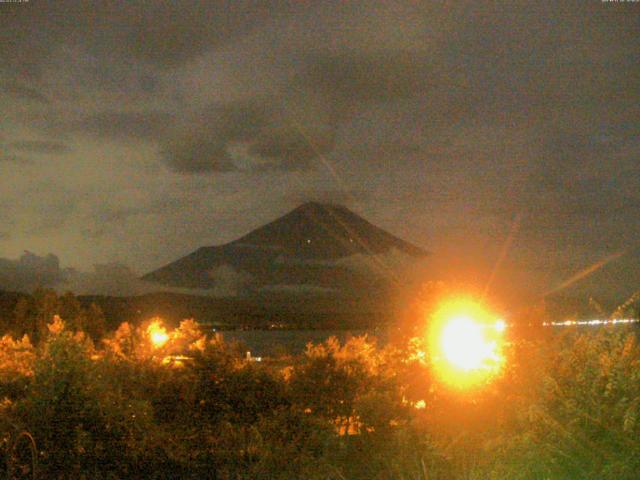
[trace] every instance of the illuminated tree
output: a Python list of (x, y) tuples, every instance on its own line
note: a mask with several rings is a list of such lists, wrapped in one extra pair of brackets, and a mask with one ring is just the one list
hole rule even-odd
[(498, 478), (615, 479), (635, 479), (640, 468), (640, 421), (640, 347), (634, 333), (626, 333), (616, 330), (603, 329), (598, 332), (565, 335), (550, 345), (536, 345), (534, 349), (528, 349), (527, 358), (522, 365), (521, 380), (514, 379), (522, 388), (508, 397), (513, 403), (513, 423), (507, 424), (501, 442), (496, 440), (498, 465), (494, 466)]

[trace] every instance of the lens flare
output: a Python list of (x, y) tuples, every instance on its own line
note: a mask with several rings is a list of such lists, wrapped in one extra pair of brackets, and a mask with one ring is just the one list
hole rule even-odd
[(467, 371), (483, 367), (485, 360), (494, 356), (495, 342), (488, 342), (485, 338), (481, 326), (472, 319), (468, 317), (456, 317), (447, 322), (444, 327), (441, 334), (441, 346), (444, 356), (449, 363), (462, 370)]
[(502, 349), (506, 327), (504, 320), (498, 319), (478, 303), (471, 300), (451, 300), (442, 304), (432, 317), (429, 329), (429, 345), (434, 368), (437, 375), (442, 381), (454, 387), (467, 388), (485, 383), (499, 372), (504, 361)]
[(166, 330), (159, 321), (153, 321), (146, 330), (152, 343), (154, 347), (159, 348), (161, 347), (168, 341), (169, 337)]

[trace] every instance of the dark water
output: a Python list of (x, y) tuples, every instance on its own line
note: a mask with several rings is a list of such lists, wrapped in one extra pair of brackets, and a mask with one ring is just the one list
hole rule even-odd
[[(349, 337), (366, 335), (376, 340), (378, 345), (385, 345), (388, 337), (386, 330), (342, 330), (329, 329), (325, 330), (243, 330), (219, 331), (226, 341), (238, 341), (254, 356), (268, 357), (285, 353), (290, 354), (299, 354), (304, 352), (308, 343), (319, 344), (331, 337), (335, 337), (343, 344)], [(602, 326), (552, 326), (544, 327), (545, 331), (547, 327), (552, 333), (557, 334), (573, 331), (582, 333), (598, 331), (602, 328), (614, 328), (637, 332), (640, 337), (640, 324), (636, 323), (628, 325)]]
[(299, 354), (305, 351), (306, 346), (309, 342), (319, 344), (331, 337), (335, 337), (342, 343), (350, 337), (366, 335), (377, 338), (377, 343), (381, 345), (381, 338), (385, 337), (384, 332), (380, 331), (375, 332), (370, 330), (234, 330), (232, 331), (217, 331), (222, 334), (225, 341), (237, 341), (242, 343), (253, 356), (270, 356), (283, 353), (294, 354)]

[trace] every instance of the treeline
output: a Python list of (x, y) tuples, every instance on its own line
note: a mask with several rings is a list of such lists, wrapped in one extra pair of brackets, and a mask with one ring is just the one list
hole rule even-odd
[(630, 479), (637, 478), (640, 462), (640, 350), (634, 333), (604, 328), (597, 333), (570, 334), (550, 342), (512, 341), (503, 373), (497, 378), (471, 391), (455, 391), (439, 383), (433, 375), (430, 356), (421, 337), (379, 348), (370, 338), (354, 338), (341, 345), (333, 338), (320, 345), (310, 345), (304, 355), (257, 362), (246, 358), (240, 345), (226, 343), (221, 336), (206, 337), (195, 321), (183, 321), (177, 329), (166, 329), (158, 319), (136, 326), (125, 323), (98, 342), (81, 330), (81, 322), (56, 316), (39, 331), (40, 341), (36, 346), (28, 336), (17, 338), (7, 335), (0, 339), (0, 447), (6, 467), (28, 474), (33, 467), (28, 458), (8, 451), (14, 432), (28, 432), (35, 441), (37, 478), (110, 479), (114, 478), (297, 479)]
[(75, 316), (78, 309), (85, 312), (87, 328), (93, 328), (94, 322), (97, 329), (96, 335), (115, 330), (123, 321), (137, 323), (159, 315), (169, 324), (178, 325), (183, 318), (196, 318), (199, 322), (221, 329), (247, 328), (254, 329), (285, 328), (316, 329), (360, 329), (377, 327), (389, 323), (395, 314), (386, 299), (377, 299), (344, 297), (283, 295), (271, 294), (263, 296), (221, 298), (169, 292), (157, 292), (138, 296), (118, 297), (93, 295), (76, 297), (72, 293), (58, 294), (51, 290), (38, 290), (31, 294), (0, 291), (0, 327), (19, 333), (22, 327), (26, 333), (34, 312), (52, 310), (50, 306), (57, 304), (69, 305), (70, 315)]
[(101, 308), (95, 303), (82, 302), (71, 291), (60, 295), (53, 290), (47, 289), (39, 289), (31, 294), (0, 292), (0, 332), (7, 333), (17, 338), (27, 334), (33, 343), (37, 343), (46, 336), (47, 326), (52, 320), (55, 315), (62, 316), (70, 329), (84, 331), (94, 340), (99, 340), (106, 334), (109, 329), (113, 330), (117, 325), (109, 325)]

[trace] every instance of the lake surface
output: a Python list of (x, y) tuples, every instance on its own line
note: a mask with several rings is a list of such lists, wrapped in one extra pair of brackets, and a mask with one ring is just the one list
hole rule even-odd
[(385, 336), (384, 331), (358, 330), (230, 330), (228, 331), (216, 331), (222, 334), (225, 341), (237, 341), (246, 346), (247, 351), (251, 352), (252, 356), (270, 356), (283, 353), (297, 354), (304, 353), (307, 343), (319, 344), (331, 337), (336, 337), (342, 343), (350, 337), (366, 335), (376, 338), (379, 345)]
[[(367, 335), (376, 340), (378, 345), (385, 345), (389, 334), (384, 330), (349, 330), (321, 329), (319, 330), (239, 330), (215, 331), (222, 334), (226, 342), (238, 341), (254, 356), (265, 357), (283, 354), (300, 354), (304, 352), (308, 343), (319, 344), (334, 336), (343, 344), (349, 337)], [(571, 329), (582, 332), (595, 331), (602, 327), (611, 328), (611, 326), (596, 325), (590, 324), (566, 325), (562, 321), (553, 325), (549, 324), (546, 328), (550, 328), (554, 332), (565, 332)], [(640, 334), (640, 325), (635, 319), (631, 325), (627, 323), (613, 326), (615, 328), (629, 328), (636, 331)]]

